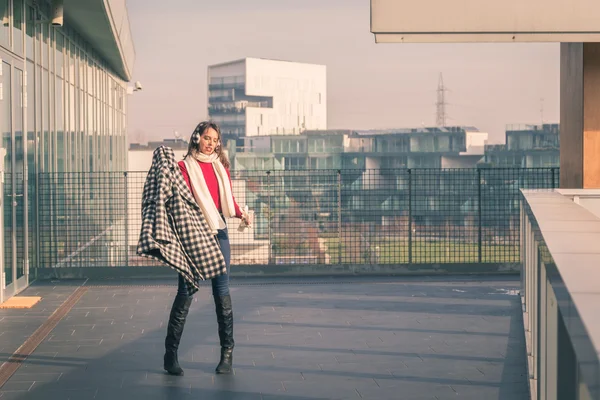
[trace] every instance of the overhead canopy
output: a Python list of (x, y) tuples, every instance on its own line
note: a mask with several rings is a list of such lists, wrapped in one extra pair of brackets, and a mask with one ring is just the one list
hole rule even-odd
[(371, 0), (371, 29), (377, 43), (410, 42), (600, 42), (600, 0)]
[(69, 26), (76, 30), (85, 40), (89, 42), (100, 55), (125, 82), (131, 80), (133, 66), (135, 59), (135, 52), (133, 44), (125, 0), (64, 0), (64, 6), (65, 26)]

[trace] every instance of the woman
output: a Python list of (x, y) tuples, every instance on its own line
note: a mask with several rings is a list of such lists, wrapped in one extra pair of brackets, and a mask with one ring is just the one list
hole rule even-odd
[[(227, 273), (212, 279), (212, 290), (215, 303), (221, 349), (221, 357), (215, 373), (223, 374), (232, 372), (232, 353), (234, 345), (232, 304), (229, 289), (230, 247), (225, 217), (236, 217), (242, 219), (246, 225), (252, 225), (251, 217), (240, 209), (232, 194), (232, 186), (229, 171), (230, 164), (222, 149), (221, 133), (217, 124), (206, 120), (197, 126), (191, 137), (187, 155), (178, 165), (186, 183), (200, 207), (211, 231), (216, 236), (227, 267)], [(178, 362), (177, 351), (186, 319), (192, 300), (183, 277), (179, 274), (177, 294), (171, 310), (165, 343), (164, 369), (171, 375), (184, 375)]]

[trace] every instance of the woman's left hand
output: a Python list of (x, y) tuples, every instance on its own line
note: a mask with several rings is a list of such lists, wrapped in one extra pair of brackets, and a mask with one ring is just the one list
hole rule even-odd
[(253, 222), (253, 213), (251, 212), (248, 213), (244, 212), (242, 214), (242, 220), (247, 226), (251, 226)]

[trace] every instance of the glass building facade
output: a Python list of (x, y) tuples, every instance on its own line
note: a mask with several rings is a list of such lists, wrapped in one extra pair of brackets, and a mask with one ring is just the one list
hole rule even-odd
[[(118, 49), (114, 57), (107, 57), (108, 52), (101, 48), (101, 42), (93, 43), (94, 31), (80, 32), (79, 27), (88, 25), (98, 29), (103, 26), (85, 18), (98, 18), (93, 9), (114, 7), (112, 18), (125, 19), (128, 38), (126, 47), (129, 59), (133, 61), (133, 47), (130, 38), (125, 2), (82, 0), (72, 7), (65, 5), (64, 26), (54, 26), (49, 20), (51, 9), (51, 1), (13, 0), (0, 0), (0, 125), (4, 155), (3, 221), (4, 231), (4, 281), (5, 297), (27, 285), (28, 266), (34, 264), (39, 243), (36, 233), (37, 181), (39, 173), (110, 171), (124, 171), (127, 167), (127, 140), (126, 131), (128, 67), (123, 68), (125, 58)], [(106, 28), (104, 32), (96, 32), (99, 41), (111, 36), (114, 42), (120, 43), (119, 35)], [(87, 7), (89, 14), (82, 12)]]
[(485, 159), (486, 163), (493, 167), (528, 168), (558, 168), (560, 161), (560, 128), (559, 124), (544, 124), (540, 125), (511, 125), (507, 126), (505, 141), (505, 145), (492, 145), (486, 146), (485, 153)]

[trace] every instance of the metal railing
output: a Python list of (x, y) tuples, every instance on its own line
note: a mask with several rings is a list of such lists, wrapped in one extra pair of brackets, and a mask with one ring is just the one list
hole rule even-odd
[[(558, 186), (558, 168), (539, 169), (425, 169), (232, 171), (234, 194), (238, 203), (255, 211), (254, 229), (240, 233), (236, 231), (238, 220), (228, 220), (232, 246), (232, 264), (244, 265), (319, 264), (405, 265), (410, 264), (517, 264), (520, 260), (519, 188), (553, 188)], [(141, 222), (141, 201), (146, 172), (111, 172), (107, 173), (42, 173), (39, 177), (38, 205), (39, 244), (38, 267), (152, 266), (158, 264), (135, 254)]]
[[(574, 196), (569, 195), (568, 190), (559, 191), (524, 191), (521, 200), (521, 295), (528, 361), (529, 385), (532, 400), (583, 400), (600, 399), (600, 330), (597, 323), (598, 306), (597, 300), (600, 296), (596, 271), (600, 260), (600, 255), (594, 250), (595, 242), (590, 238), (600, 225), (600, 220), (597, 216), (600, 209), (600, 191), (590, 191), (574, 190)], [(586, 196), (591, 200), (593, 213), (581, 206)]]

